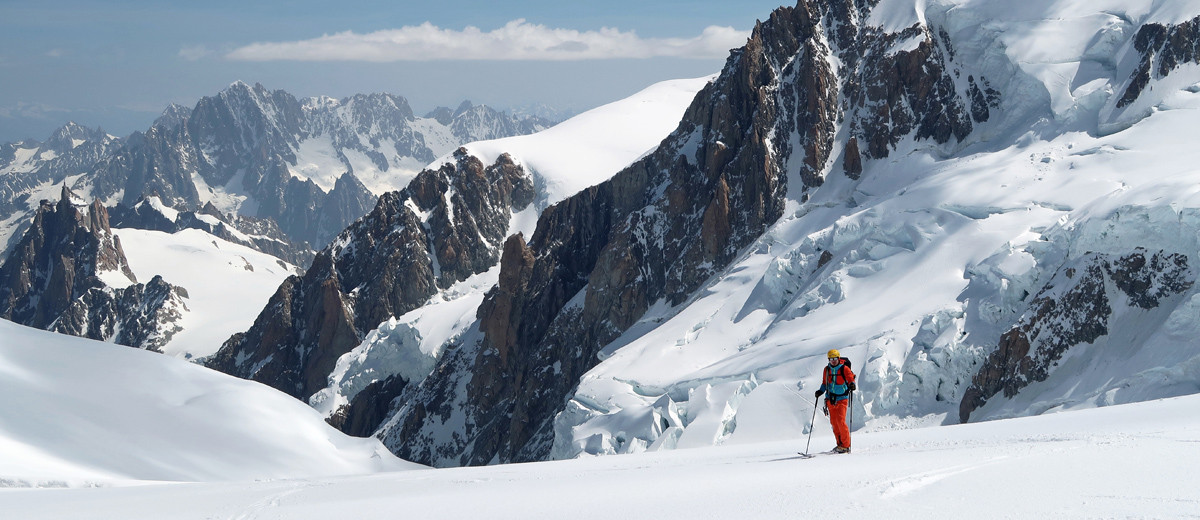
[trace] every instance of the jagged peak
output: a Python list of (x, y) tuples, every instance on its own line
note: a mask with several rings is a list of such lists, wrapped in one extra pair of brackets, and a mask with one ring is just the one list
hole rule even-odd
[(167, 117), (186, 117), (190, 115), (192, 111), (192, 108), (176, 103), (171, 103), (160, 113), (160, 118)]
[(91, 140), (101, 139), (106, 136), (101, 129), (90, 129), (73, 121), (69, 122), (55, 130), (44, 144), (60, 151), (70, 150), (82, 143)]
[(449, 107), (440, 106), (430, 111), (424, 116), (427, 119), (433, 119), (444, 125), (449, 125), (453, 119), (453, 112)]
[(60, 190), (59, 205), (82, 206), (88, 204), (83, 198), (68, 187), (65, 182)]
[(452, 117), (457, 117), (462, 114), (472, 109), (475, 105), (469, 100), (464, 100), (455, 110)]
[(248, 98), (259, 104), (263, 104), (263, 98), (269, 97), (270, 93), (261, 83), (256, 83), (252, 86), (241, 80), (237, 80), (219, 93), (218, 97), (222, 99), (239, 98)]
[[(225, 88), (222, 92), (231, 91), (250, 91), (255, 90), (249, 84), (244, 81), (239, 79), (234, 81)], [(261, 84), (257, 83), (254, 85), (261, 87)]]
[(111, 234), (110, 220), (108, 210), (97, 197), (88, 207), (87, 222), (87, 227), (94, 233), (100, 233)]
[(192, 109), (176, 103), (172, 103), (164, 109), (160, 115), (151, 126), (151, 129), (157, 128), (174, 129), (191, 117)]

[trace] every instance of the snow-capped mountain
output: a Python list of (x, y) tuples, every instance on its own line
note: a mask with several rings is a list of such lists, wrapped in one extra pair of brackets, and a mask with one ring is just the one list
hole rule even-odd
[[(349, 224), (369, 211), (378, 195), (404, 187), (427, 163), (467, 142), (533, 132), (550, 126), (547, 120), (529, 117), (517, 118), (487, 107), (468, 104), (442, 118), (416, 116), (404, 98), (389, 94), (358, 95), (340, 100), (326, 97), (299, 99), (284, 91), (236, 82), (219, 94), (201, 99), (192, 109), (172, 104), (148, 130), (120, 139), (68, 124), (46, 143), (26, 142), (0, 146), (0, 218), (4, 219), (3, 239), (19, 236), (40, 199), (51, 198), (64, 182), (88, 201), (96, 197), (108, 206), (133, 206), (146, 196), (156, 196), (169, 208), (195, 212), (208, 204), (227, 215), (274, 220), (293, 242), (323, 245)], [(291, 249), (306, 250), (311, 246), (296, 246)]]
[[(995, 516), (1185, 516), (1193, 511), (1200, 392), (1200, 151), (1191, 135), (1200, 118), (1200, 0), (800, 0), (759, 23), (718, 76), (660, 84), (636, 96), (521, 138), (474, 142), (438, 157), (403, 189), (383, 196), (318, 255), (303, 276), (289, 276), (250, 323), (205, 362), (307, 400), (315, 412), (260, 385), (246, 386), (164, 357), (0, 323), (0, 486), (105, 486), (136, 479), (270, 481), (5, 492), (6, 513), (23, 518), (96, 511), (99, 518), (249, 517), (263, 514), (310, 519), (400, 511), (446, 517), (793, 517), (844, 515), (961, 519), (984, 512)], [(829, 348), (852, 360), (860, 378), (851, 410), (854, 454), (797, 460), (806, 435), (814, 452), (833, 444), (814, 392)], [(65, 193), (62, 211), (82, 231), (70, 251), (118, 251), (165, 240), (106, 228), (97, 203), (90, 217)], [(394, 462), (375, 439), (352, 441), (317, 423), (322, 418), (346, 432), (374, 437), (396, 456), (439, 467), (566, 459), (547, 463), (336, 478), (313, 476), (387, 470)], [(85, 280), (97, 271), (112, 279), (142, 271), (132, 256), (59, 254)], [(176, 226), (190, 218), (218, 229), (223, 221), (204, 211), (177, 215), (159, 197), (143, 197), (131, 217)], [(159, 259), (197, 271), (179, 259), (212, 236), (180, 242), (180, 256)], [(163, 117), (163, 132), (187, 128), (178, 114)]]
[[(229, 335), (246, 328), (282, 280), (299, 269), (261, 250), (272, 250), (273, 237), (244, 235), (211, 207), (205, 213), (181, 212), (165, 207), (153, 196), (130, 208), (114, 207), (115, 216), (97, 200), (87, 205), (65, 187), (58, 203), (43, 202), (27, 231), (0, 267), (0, 317), (36, 328), (141, 348), (186, 358), (212, 355)], [(263, 223), (240, 223), (242, 227)]]
[[(1180, 395), (1197, 389), (1194, 296), (1198, 248), (1187, 128), (1200, 105), (1195, 30), (1200, 2), (1013, 3), (803, 0), (760, 23), (744, 48), (733, 51), (723, 72), (697, 94), (673, 132), (649, 153), (603, 182), (544, 207), (533, 234), (511, 234), (504, 242), (494, 287), (468, 312), (442, 316), (440, 296), (364, 334), (364, 344), (321, 366), (334, 368), (329, 387), (311, 398), (313, 405), (361, 427), (387, 417), (375, 433), (401, 457), (435, 465), (481, 464), (712, 445), (772, 435), (741, 408), (801, 413), (829, 348), (841, 349), (861, 371), (862, 398), (855, 402), (855, 428), (951, 423)], [(515, 163), (536, 170), (537, 153), (526, 161), (504, 147), (466, 146), (485, 164), (507, 151)], [(372, 420), (355, 421), (356, 409)]]
[(88, 129), (70, 122), (44, 142), (25, 141), (0, 145), (0, 254), (6, 251), (21, 235), (28, 226), (30, 218), (41, 200), (57, 200), (63, 183), (71, 181), (88, 171), (99, 161), (120, 146), (121, 140), (105, 133), (100, 129)]
[[(515, 119), (490, 108), (467, 103), (441, 120), (415, 117), (404, 98), (387, 94), (360, 95), (341, 100), (326, 98), (297, 99), (286, 93), (238, 82), (216, 96), (204, 98), (192, 109), (172, 104), (146, 132), (120, 139), (70, 123), (44, 143), (29, 141), (0, 147), (0, 238), (16, 246), (23, 239), (49, 231), (29, 229), (37, 213), (56, 207), (38, 202), (63, 199), (59, 194), (69, 185), (80, 201), (98, 201), (107, 216), (111, 208), (112, 227), (176, 233), (195, 229), (207, 234), (196, 247), (209, 252), (192, 256), (200, 261), (183, 262), (215, 276), (226, 274), (220, 245), (230, 242), (257, 250), (241, 257), (275, 256), (287, 264), (307, 267), (313, 256), (310, 244), (322, 244), (370, 210), (378, 193), (405, 186), (420, 167), (463, 142), (536, 131), (548, 123), (536, 118)], [(251, 283), (234, 287), (228, 304), (211, 306), (215, 314), (177, 302), (157, 321), (163, 328), (146, 347), (191, 357), (211, 355), (229, 335), (245, 328), (271, 292)], [(13, 293), (30, 302), (57, 302), (91, 309), (113, 307), (121, 298), (110, 297), (104, 302), (78, 302), (93, 289), (124, 290), (128, 282), (80, 278), (78, 290), (61, 295), (45, 293), (49, 286), (20, 287), (23, 274), (15, 274)], [(113, 312), (103, 312), (105, 318), (83, 317), (89, 313), (77, 308), (73, 327), (54, 325), (56, 330), (141, 345), (145, 334), (115, 325)], [(290, 265), (265, 260), (242, 262), (248, 267), (259, 265), (272, 289), (294, 269)], [(158, 274), (177, 273), (170, 282), (200, 285), (171, 264), (157, 264), (166, 271), (140, 271), (157, 288)], [(50, 255), (62, 259), (89, 252), (71, 249), (71, 229), (50, 230), (51, 240), (67, 240), (67, 247)], [(179, 325), (208, 323), (207, 333), (183, 332), (190, 339), (167, 347)], [(138, 253), (144, 265), (153, 265), (170, 250), (148, 246)], [(63, 309), (44, 319), (18, 318), (18, 322), (50, 328)], [(4, 316), (23, 316), (15, 301), (5, 307)], [(149, 302), (175, 301), (166, 288)], [(88, 320), (109, 321), (105, 326), (84, 327)], [(241, 276), (203, 285), (218, 288)], [(0, 249), (5, 256), (12, 248)]]
[[(804, 0), (771, 13), (716, 77), (697, 80), (676, 113), (635, 110), (646, 118), (613, 130), (587, 118), (607, 113), (594, 111), (532, 136), (471, 144), (436, 160), (403, 190), (383, 196), (372, 213), (341, 233), (303, 276), (286, 280), (246, 333), (231, 337), (208, 365), (265, 382), (313, 405), (347, 432), (376, 435), (403, 458), (434, 465), (470, 465), (735, 443), (774, 438), (758, 410), (805, 411), (826, 350), (838, 347), (860, 370), (862, 397), (854, 402), (855, 428), (947, 424), (1195, 393), (1195, 278), (1200, 249), (1187, 130), (1199, 106), (1200, 58), (1194, 50), (1200, 2), (1023, 3)], [(274, 102), (270, 116), (245, 128), (266, 128), (316, 104)], [(669, 123), (658, 135), (619, 142), (652, 120)], [(287, 132), (262, 131), (240, 142), (287, 143)], [(430, 114), (434, 121), (471, 111), (467, 105)], [(250, 87), (260, 107), (270, 94)]]
[(484, 107), (456, 112), (447, 125), (433, 119), (415, 117), (405, 98), (388, 94), (359, 95), (340, 100), (326, 97), (299, 100), (283, 91), (237, 82), (216, 96), (202, 98), (186, 119), (173, 108), (145, 134), (132, 136), (125, 148), (97, 168), (93, 194), (105, 201), (120, 201), (129, 206), (145, 194), (157, 194), (170, 207), (196, 208), (210, 202), (223, 212), (277, 220), (282, 230), (297, 239), (323, 245), (355, 219), (369, 211), (377, 195), (403, 187), (424, 164), (464, 142), (504, 136), (523, 129), (505, 115)]
[[(1144, 400), (1196, 392), (1199, 353), (1194, 346), (1197, 239), (1187, 128), (1197, 120), (1195, 34), (1200, 2), (1044, 4), (885, 1), (854, 4), (804, 1), (764, 22), (721, 78), (753, 58), (757, 39), (764, 50), (761, 116), (790, 105), (752, 132), (771, 138), (760, 174), (785, 173), (787, 186), (778, 217), (760, 233), (743, 231), (752, 219), (728, 218), (730, 262), (692, 260), (701, 270), (692, 289), (672, 291), (671, 276), (691, 268), (675, 254), (620, 254), (633, 260), (623, 279), (597, 267), (578, 297), (558, 311), (566, 331), (595, 315), (597, 358), (554, 417), (553, 435), (529, 436), (525, 448), (553, 438), (552, 458), (738, 442), (740, 432), (765, 430), (741, 411), (770, 406), (798, 412), (806, 408), (827, 349), (838, 348), (860, 367), (861, 399), (854, 402), (857, 427), (953, 423)], [(596, 262), (623, 251), (671, 251), (679, 238), (654, 232), (664, 211), (650, 204), (626, 214), (648, 223), (616, 226)], [(709, 222), (767, 195), (749, 182), (730, 183), (728, 208), (720, 176), (709, 174), (708, 203), (682, 238), (705, 244)], [(679, 155), (693, 165), (720, 154), (746, 154), (721, 133), (689, 132), (685, 124), (675, 136), (691, 139)], [(553, 324), (542, 338), (527, 342), (543, 352), (562, 341)], [(621, 282), (660, 272), (668, 274), (666, 283)], [(531, 253), (551, 261), (565, 253), (534, 246)], [(671, 193), (671, 184), (650, 182), (648, 192)]]

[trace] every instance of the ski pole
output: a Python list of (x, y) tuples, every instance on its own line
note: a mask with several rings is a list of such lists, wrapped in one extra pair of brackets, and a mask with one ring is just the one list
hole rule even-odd
[(853, 430), (854, 401), (854, 393), (852, 390), (849, 394), (849, 401), (850, 399), (849, 406), (850, 410), (849, 411), (849, 419), (848, 430)]
[(820, 398), (818, 395), (814, 401), (812, 420), (811, 418), (810, 423), (810, 429), (808, 437), (808, 441), (806, 445), (806, 449), (804, 453), (806, 456), (809, 455), (809, 450), (811, 443), (811, 437), (813, 429), (815, 429), (815, 421), (816, 407)]

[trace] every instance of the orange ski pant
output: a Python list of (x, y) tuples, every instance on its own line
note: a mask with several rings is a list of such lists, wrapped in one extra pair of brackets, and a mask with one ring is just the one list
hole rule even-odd
[(839, 447), (851, 448), (851, 440), (850, 431), (846, 421), (849, 404), (849, 399), (845, 399), (835, 402), (827, 401), (829, 412), (830, 421)]

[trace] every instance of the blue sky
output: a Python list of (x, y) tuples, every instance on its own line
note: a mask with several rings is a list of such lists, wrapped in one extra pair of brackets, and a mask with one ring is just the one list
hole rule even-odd
[(621, 98), (659, 80), (706, 75), (719, 71), (728, 47), (739, 46), (756, 20), (767, 17), (782, 0), (604, 1), (517, 1), (447, 0), (438, 2), (294, 0), (286, 2), (231, 1), (179, 2), (67, 0), (53, 1), (0, 0), (0, 142), (44, 137), (69, 119), (119, 135), (145, 128), (169, 102), (192, 106), (202, 96), (215, 94), (237, 79), (302, 96), (327, 95), (339, 97), (368, 92), (388, 92), (406, 97), (418, 112), (467, 100), (502, 107), (543, 104), (578, 111)]

